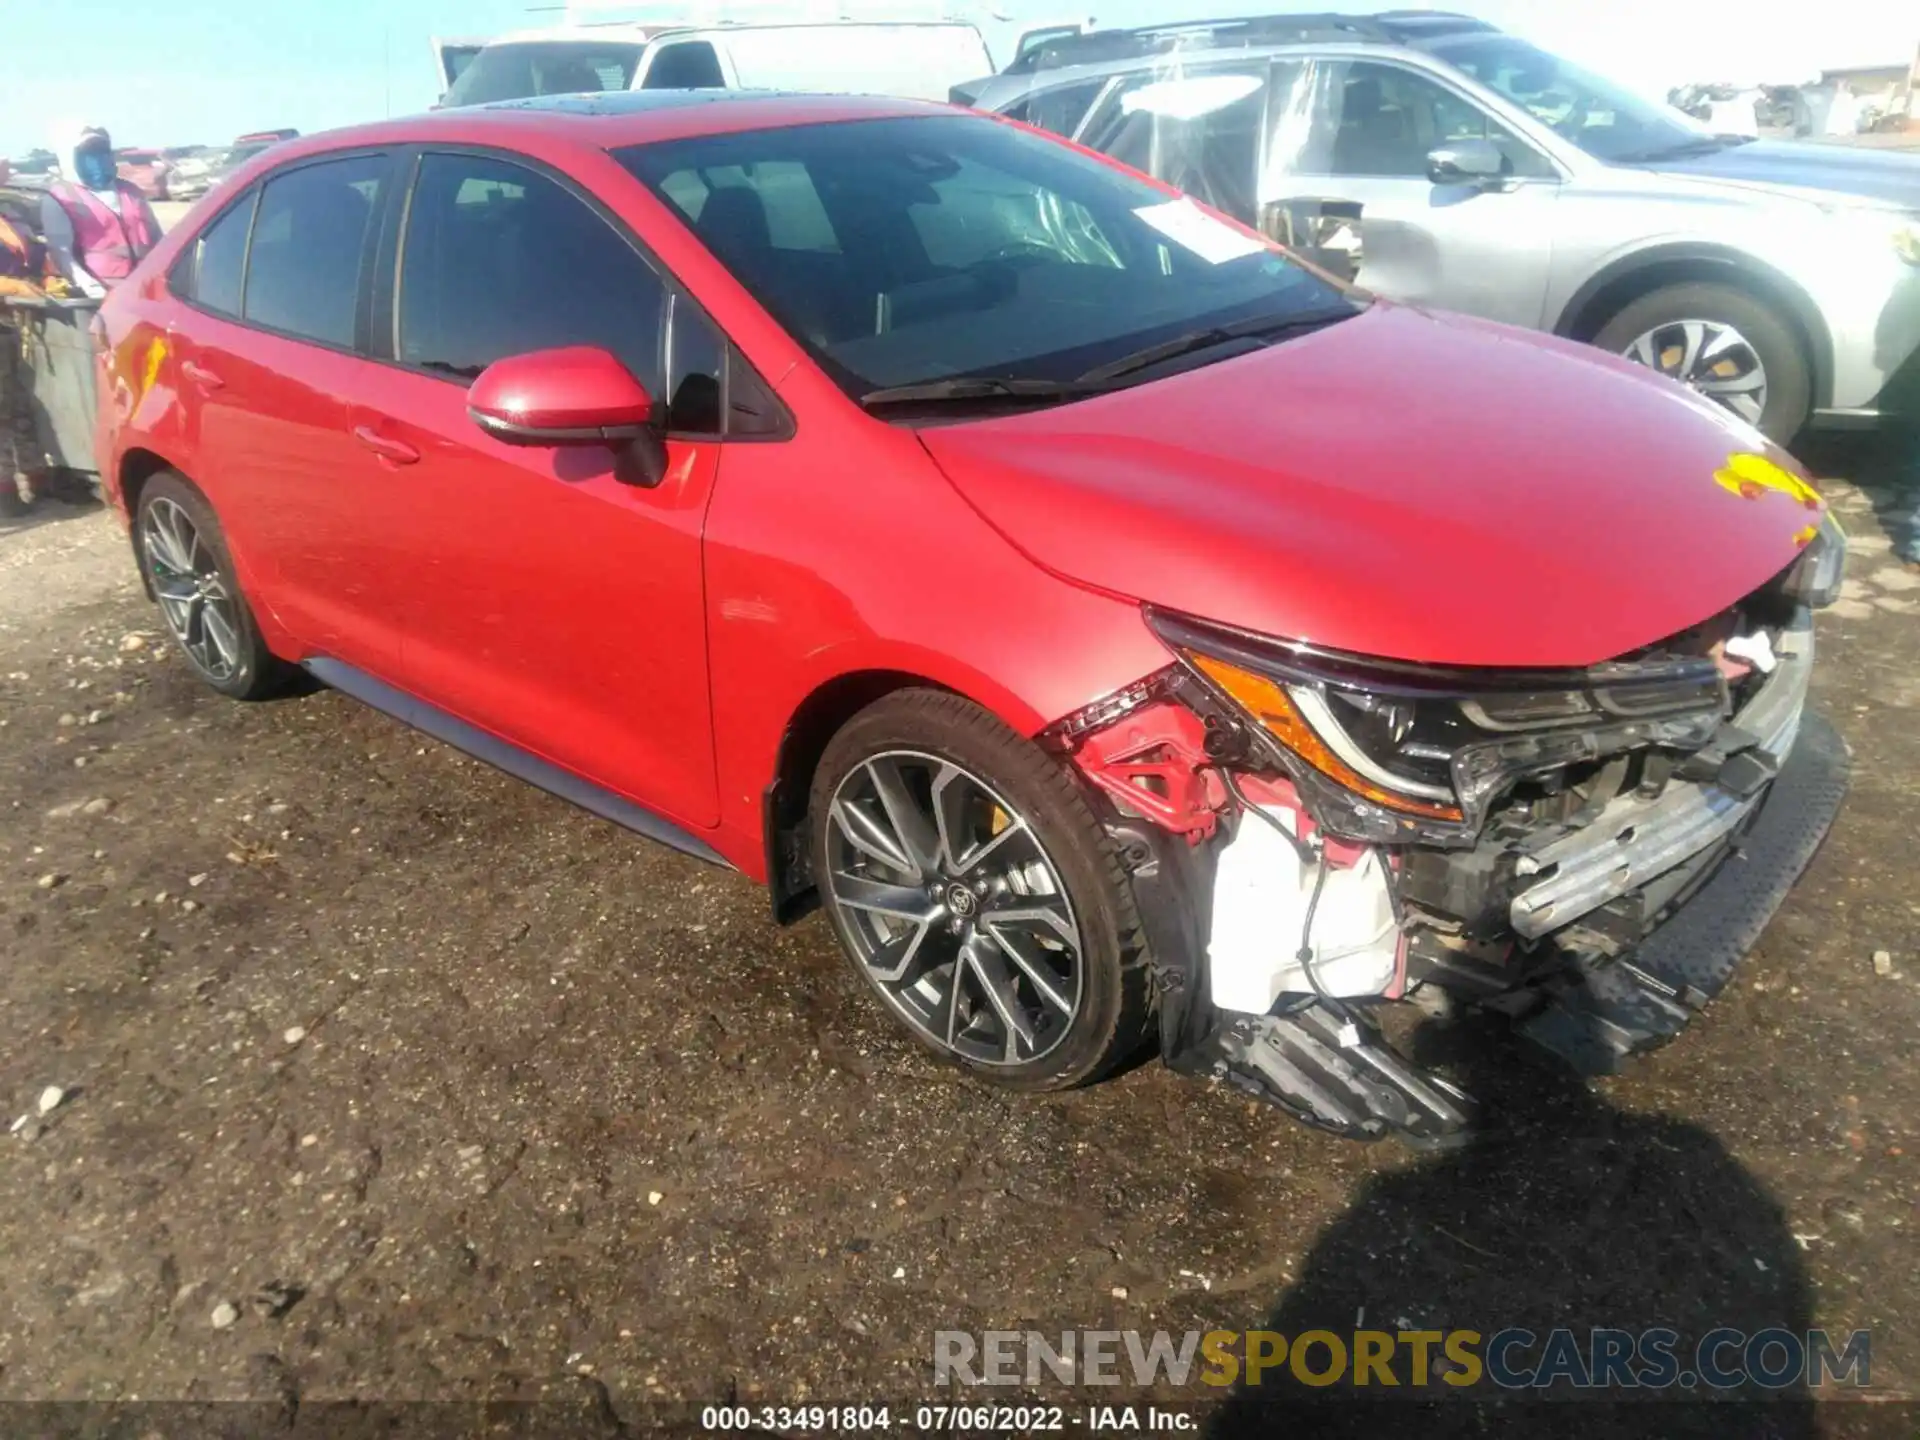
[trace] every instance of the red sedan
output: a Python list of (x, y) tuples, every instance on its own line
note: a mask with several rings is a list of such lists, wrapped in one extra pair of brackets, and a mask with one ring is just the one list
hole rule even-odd
[(148, 588), (198, 676), (236, 699), (265, 695), (296, 668), (635, 831), (767, 883), (780, 921), (821, 904), (856, 970), (919, 1041), (988, 1079), (1032, 1089), (1097, 1079), (1155, 1035), (1170, 1064), (1224, 1078), (1342, 1134), (1446, 1137), (1471, 1122), (1471, 1101), (1394, 1050), (1378, 1021), (1391, 1003), (1500, 1010), (1547, 1047), (1598, 1069), (1669, 1037), (1722, 986), (1822, 837), (1845, 789), (1845, 749), (1806, 705), (1811, 610), (1836, 590), (1845, 541), (1792, 461), (1726, 412), (1646, 370), (1532, 333), (1380, 303), (1335, 285), (1254, 233), (1109, 162), (1007, 121), (908, 102), (647, 92), (448, 112), (288, 142), (251, 163), (116, 290), (102, 310), (102, 466)]

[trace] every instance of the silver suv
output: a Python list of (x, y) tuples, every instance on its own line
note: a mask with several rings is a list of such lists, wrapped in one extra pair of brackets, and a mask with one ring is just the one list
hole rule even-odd
[(1717, 135), (1689, 118), (1464, 15), (1396, 11), (1378, 16), (1290, 16), (1059, 36), (1025, 51), (1005, 73), (955, 89), (952, 99), (1052, 129), (1176, 185), (1390, 299), (1456, 310), (1589, 342), (1683, 380), (1782, 442), (1811, 423), (1861, 424), (1920, 415), (1920, 155)]

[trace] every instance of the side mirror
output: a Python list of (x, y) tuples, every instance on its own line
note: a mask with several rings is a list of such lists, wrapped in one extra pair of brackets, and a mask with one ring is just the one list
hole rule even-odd
[(611, 446), (616, 451), (616, 472), (624, 481), (649, 487), (660, 484), (665, 468), (665, 447), (652, 422), (655, 402), (617, 357), (601, 348), (580, 346), (544, 350), (503, 358), (485, 369), (468, 390), (468, 414), (483, 431), (502, 443), (526, 446)]
[(1432, 150), (1427, 157), (1428, 177), (1434, 185), (1465, 185), (1485, 186), (1496, 184), (1505, 178), (1508, 166), (1506, 158), (1496, 145), (1486, 139), (1470, 138), (1450, 142)]

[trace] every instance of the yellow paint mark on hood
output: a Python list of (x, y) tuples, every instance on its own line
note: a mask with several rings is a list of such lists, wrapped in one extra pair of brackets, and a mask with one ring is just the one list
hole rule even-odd
[(1778, 492), (1811, 510), (1820, 510), (1823, 504), (1817, 491), (1805, 480), (1763, 455), (1751, 452), (1735, 452), (1714, 476), (1716, 482), (1731, 493), (1748, 500), (1757, 500), (1767, 491)]

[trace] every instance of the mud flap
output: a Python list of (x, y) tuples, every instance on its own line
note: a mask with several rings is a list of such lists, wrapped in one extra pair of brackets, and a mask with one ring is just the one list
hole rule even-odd
[(1287, 1015), (1241, 1016), (1226, 1020), (1210, 1039), (1211, 1074), (1241, 1089), (1275, 1103), (1310, 1125), (1352, 1138), (1373, 1139), (1392, 1134), (1410, 1144), (1425, 1147), (1463, 1141), (1469, 1136), (1476, 1108), (1468, 1096), (1440, 1078), (1415, 1068), (1397, 1054), (1362, 1010), (1338, 1014), (1322, 1003)]
[(1850, 757), (1844, 741), (1824, 718), (1809, 711), (1802, 722), (1798, 740), (1749, 827), (1718, 871), (1671, 916), (1621, 959), (1582, 957), (1569, 975), (1553, 983), (1547, 1003), (1518, 1025), (1519, 1032), (1586, 1074), (1613, 1074), (1627, 1056), (1659, 1046), (1674, 1037), (1724, 988), (1826, 837), (1847, 791)]

